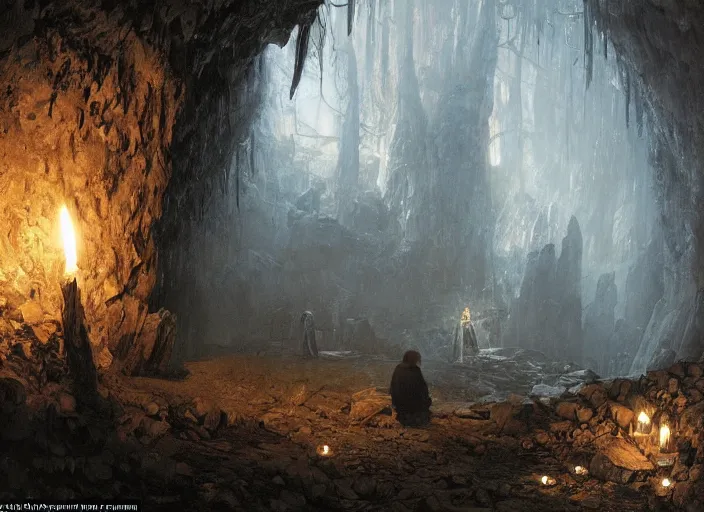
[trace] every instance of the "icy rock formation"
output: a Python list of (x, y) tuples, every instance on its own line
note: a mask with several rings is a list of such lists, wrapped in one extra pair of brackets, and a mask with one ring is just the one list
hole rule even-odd
[(600, 275), (597, 285), (596, 294), (594, 300), (587, 308), (584, 323), (584, 343), (586, 355), (595, 359), (598, 364), (595, 370), (599, 371), (601, 375), (606, 376), (608, 371), (611, 358), (618, 346), (611, 346), (610, 342), (615, 326), (615, 316), (614, 311), (617, 301), (617, 288), (615, 282), (615, 272)]
[(519, 346), (543, 351), (550, 356), (562, 359), (569, 358), (580, 360), (582, 356), (581, 311), (581, 273), (582, 241), (579, 226), (576, 219), (572, 216), (567, 235), (563, 240), (560, 258), (556, 259), (554, 244), (545, 245), (539, 254), (535, 252), (529, 253), (519, 297), (513, 301), (507, 332), (503, 342), (504, 346)]

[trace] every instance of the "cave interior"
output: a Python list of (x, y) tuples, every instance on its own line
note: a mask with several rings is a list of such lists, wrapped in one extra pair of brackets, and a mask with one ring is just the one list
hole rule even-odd
[[(704, 510), (704, 213), (700, 208), (704, 194), (704, 6), (693, 0), (136, 0), (6, 0), (0, 8), (0, 434), (0, 510), (23, 503), (112, 504), (115, 510), (232, 510), (551, 511)], [(402, 427), (389, 397), (390, 376), (406, 350), (418, 350), (432, 399), (430, 423), (422, 428)], [(470, 330), (477, 351), (465, 342)]]

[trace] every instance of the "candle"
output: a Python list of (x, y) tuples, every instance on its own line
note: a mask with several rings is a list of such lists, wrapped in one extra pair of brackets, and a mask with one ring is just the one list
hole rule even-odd
[(543, 485), (550, 486), (554, 485), (556, 483), (555, 479), (552, 478), (547, 476), (548, 475), (543, 475), (540, 480)]
[(661, 483), (663, 487), (667, 488), (671, 486), (671, 482), (668, 478), (664, 478)]
[(316, 450), (317, 454), (322, 457), (330, 457), (333, 455), (333, 451), (329, 445), (325, 444), (318, 446)]
[(671, 441), (671, 433), (669, 428), (666, 424), (662, 424), (660, 428), (659, 439), (660, 449), (662, 452), (666, 452), (670, 450), (671, 446), (670, 439)]
[(637, 425), (636, 434), (649, 434), (652, 428), (651, 423), (650, 417), (643, 411), (641, 411), (637, 419)]

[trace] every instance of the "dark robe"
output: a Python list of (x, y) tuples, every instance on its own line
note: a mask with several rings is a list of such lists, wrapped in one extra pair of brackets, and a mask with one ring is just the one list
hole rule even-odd
[(395, 369), (391, 381), (390, 392), (393, 406), (396, 410), (399, 422), (407, 426), (420, 425), (429, 422), (429, 408), (432, 402), (426, 382), (419, 367), (408, 363), (399, 363)]

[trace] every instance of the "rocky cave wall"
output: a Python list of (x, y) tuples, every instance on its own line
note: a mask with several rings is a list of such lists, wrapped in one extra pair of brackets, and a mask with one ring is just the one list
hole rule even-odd
[[(675, 358), (697, 359), (702, 356), (704, 304), (701, 291), (704, 284), (704, 221), (700, 207), (704, 174), (704, 129), (700, 117), (704, 103), (699, 86), (704, 76), (704, 62), (701, 58), (704, 9), (699, 3), (689, 1), (631, 0), (619, 2), (603, 0), (585, 0), (585, 9), (598, 30), (605, 34), (629, 70), (629, 78), (644, 95), (644, 101), (654, 133), (653, 147), (651, 156), (656, 173), (656, 187), (664, 238), (664, 275), (665, 295), (656, 306), (647, 328), (632, 368), (633, 373), (643, 371), (650, 362), (664, 367)], [(602, 51), (597, 46), (592, 51)]]
[[(164, 323), (172, 323), (167, 313), (148, 314), (147, 302), (157, 280), (157, 249), (152, 229), (162, 215), (164, 195), (172, 175), (173, 153), (181, 159), (176, 167), (163, 232), (171, 237), (169, 228), (190, 215), (209, 190), (189, 188), (189, 183), (207, 182), (231, 156), (233, 126), (222, 119), (207, 125), (213, 105), (208, 96), (227, 89), (226, 79), (237, 80), (236, 69), (243, 70), (268, 42), (285, 43), (294, 26), (314, 14), (321, 0), (290, 0), (270, 3), (229, 1), (126, 3), (79, 0), (55, 2), (5, 2), (0, 19), (0, 166), (0, 333), (30, 324), (38, 338), (47, 339), (59, 327), (63, 265), (58, 218), (60, 205), (68, 205), (78, 237), (78, 283), (82, 289), (93, 351), (100, 366), (109, 366), (115, 356), (131, 361), (129, 370), (138, 371), (150, 355), (150, 340)], [(204, 158), (208, 137), (222, 143), (214, 160)], [(175, 130), (180, 148), (171, 153)], [(162, 236), (160, 244), (168, 248), (169, 240)]]

